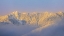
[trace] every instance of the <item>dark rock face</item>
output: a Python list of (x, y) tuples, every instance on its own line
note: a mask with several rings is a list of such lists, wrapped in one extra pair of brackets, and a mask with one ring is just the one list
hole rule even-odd
[(20, 24), (18, 20), (14, 19), (10, 19), (8, 20), (14, 24)]
[(25, 20), (21, 20), (22, 25), (25, 25), (26, 23), (26, 21)]

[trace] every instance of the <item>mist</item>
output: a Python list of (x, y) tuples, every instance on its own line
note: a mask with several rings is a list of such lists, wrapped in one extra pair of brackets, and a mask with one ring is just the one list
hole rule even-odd
[(62, 20), (55, 23), (46, 27), (43, 27), (43, 26), (34, 30), (31, 31), (31, 32), (24, 35), (22, 36), (64, 36), (64, 17)]
[(0, 24), (0, 36), (20, 36), (25, 34), (35, 29), (36, 27), (37, 29), (37, 26), (25, 25), (19, 25), (9, 24), (5, 24), (7, 25)]

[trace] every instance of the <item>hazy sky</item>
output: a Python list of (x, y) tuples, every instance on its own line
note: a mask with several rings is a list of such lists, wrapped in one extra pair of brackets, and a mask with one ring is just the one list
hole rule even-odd
[(0, 15), (2, 15), (10, 13), (14, 11), (25, 12), (37, 12), (48, 11), (53, 12), (64, 11), (64, 0), (0, 0)]

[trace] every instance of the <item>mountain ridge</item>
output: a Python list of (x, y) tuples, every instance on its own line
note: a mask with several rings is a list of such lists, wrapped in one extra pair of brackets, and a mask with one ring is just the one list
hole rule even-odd
[(0, 22), (6, 22), (10, 23), (10, 22), (14, 24), (21, 24), (23, 20), (25, 24), (35, 25), (44, 26), (46, 24), (52, 24), (57, 21), (60, 21), (63, 17), (64, 19), (64, 13), (62, 12), (55, 12), (57, 13), (49, 12), (45, 12), (39, 13), (35, 12), (31, 13), (26, 13), (22, 12), (24, 13), (20, 13), (16, 11), (14, 12), (11, 13), (11, 14), (3, 16), (0, 16)]

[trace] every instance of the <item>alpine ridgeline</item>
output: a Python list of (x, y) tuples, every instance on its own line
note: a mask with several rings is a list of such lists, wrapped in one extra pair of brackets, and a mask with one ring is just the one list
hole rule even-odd
[(47, 24), (48, 25), (55, 23), (56, 21), (60, 21), (63, 17), (64, 19), (64, 13), (62, 12), (55, 12), (57, 13), (51, 12), (43, 12), (39, 13), (35, 12), (31, 13), (25, 13), (27, 12), (20, 13), (16, 11), (14, 12), (13, 12), (10, 14), (4, 16), (0, 16), (0, 24), (4, 23), (7, 24), (11, 23), (14, 24), (24, 24), (22, 25), (26, 24), (33, 25), (43, 26)]

